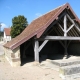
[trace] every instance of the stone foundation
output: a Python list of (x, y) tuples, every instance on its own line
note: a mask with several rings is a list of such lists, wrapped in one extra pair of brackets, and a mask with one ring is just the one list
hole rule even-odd
[(80, 64), (76, 64), (78, 65), (74, 65), (62, 67), (60, 69), (60, 77), (65, 80), (70, 80), (78, 78), (80, 78)]
[(11, 65), (12, 66), (14, 67), (19, 66), (21, 65), (20, 54), (20, 47), (17, 47), (17, 48), (13, 50), (6, 48), (4, 48), (5, 53), (5, 57), (9, 62)]
[(66, 60), (68, 59), (64, 60), (60, 61), (62, 60), (54, 60), (50, 62), (60, 67), (73, 65), (80, 64), (80, 59), (74, 60), (76, 59), (72, 60)]
[(76, 57), (78, 58), (74, 58), (70, 59), (72, 58), (69, 59), (57, 60), (52, 60), (51, 63), (59, 67), (59, 73), (60, 75), (59, 76), (64, 80), (72, 80), (80, 78), (80, 57)]

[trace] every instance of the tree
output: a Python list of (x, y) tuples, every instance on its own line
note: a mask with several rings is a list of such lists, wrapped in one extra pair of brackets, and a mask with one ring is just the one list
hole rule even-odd
[(10, 33), (12, 38), (14, 38), (20, 34), (28, 25), (27, 17), (26, 19), (24, 16), (20, 15), (19, 16), (15, 16), (12, 20), (11, 33)]

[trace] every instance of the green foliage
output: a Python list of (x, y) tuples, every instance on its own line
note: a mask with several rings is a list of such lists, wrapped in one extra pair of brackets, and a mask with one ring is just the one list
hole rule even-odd
[(24, 16), (18, 15), (20, 16), (15, 16), (12, 20), (11, 35), (11, 37), (14, 38), (20, 34), (28, 25), (27, 17), (26, 19)]

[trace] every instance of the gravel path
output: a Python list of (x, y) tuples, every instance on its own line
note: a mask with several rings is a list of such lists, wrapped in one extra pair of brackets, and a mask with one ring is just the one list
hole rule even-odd
[(0, 42), (0, 55), (3, 55), (4, 53), (4, 51), (3, 46), (4, 42)]
[(22, 66), (18, 67), (11, 67), (9, 63), (5, 58), (4, 55), (4, 51), (3, 46), (4, 42), (0, 42), (0, 80), (61, 80), (59, 77), (59, 72), (51, 69), (46, 69), (41, 67), (37, 65), (35, 65), (35, 62), (28, 63)]
[(34, 65), (34, 62), (25, 64), (24, 66), (18, 67), (11, 67), (9, 63), (8, 63), (4, 57), (5, 56), (1, 56), (0, 59), (0, 80), (61, 80), (59, 77), (59, 72), (52, 69), (47, 69), (39, 67), (41, 66)]

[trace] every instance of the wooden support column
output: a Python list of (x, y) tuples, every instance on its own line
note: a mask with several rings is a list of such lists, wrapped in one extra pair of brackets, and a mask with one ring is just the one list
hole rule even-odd
[(66, 33), (67, 27), (67, 18), (65, 14), (64, 19), (64, 35), (66, 38), (67, 35), (67, 31)]
[(68, 57), (67, 48), (67, 40), (65, 40), (64, 44), (65, 42), (65, 49), (64, 47), (65, 51), (64, 49), (64, 54), (66, 58)]
[(39, 49), (39, 44), (38, 40), (35, 40), (34, 43), (34, 51), (35, 61), (39, 62), (39, 54), (38, 47)]

